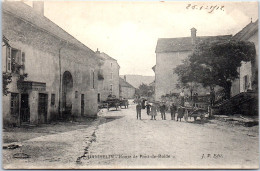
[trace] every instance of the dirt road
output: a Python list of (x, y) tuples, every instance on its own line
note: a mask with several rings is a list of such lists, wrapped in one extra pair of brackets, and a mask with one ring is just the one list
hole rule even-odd
[[(146, 115), (145, 110), (142, 110), (142, 120), (136, 120), (135, 105), (130, 105), (129, 109), (122, 109), (118, 111), (110, 111), (104, 110), (100, 114), (99, 120), (95, 121), (88, 127), (79, 126), (73, 130), (64, 132), (40, 136), (18, 142), (22, 147), (13, 150), (3, 149), (3, 160), (4, 168), (257, 168), (259, 163), (258, 138), (258, 126), (251, 127), (233, 126), (219, 121), (213, 120), (204, 124), (196, 124), (192, 122), (178, 122), (171, 120), (169, 114), (165, 115), (167, 120), (161, 120), (158, 114), (157, 120), (150, 120), (150, 117)], [(31, 155), (29, 158), (19, 159), (13, 156), (20, 153)]]

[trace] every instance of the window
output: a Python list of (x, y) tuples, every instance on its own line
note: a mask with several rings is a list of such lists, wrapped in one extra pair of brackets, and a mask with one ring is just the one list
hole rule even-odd
[(111, 68), (113, 64), (112, 63), (111, 61)]
[(78, 98), (78, 91), (75, 91), (75, 98)]
[(17, 66), (15, 65), (20, 64), (21, 64), (21, 51), (16, 49), (11, 49), (11, 68), (12, 72), (16, 72), (17, 70)]
[(113, 79), (113, 74), (112, 72), (110, 78)]
[(52, 106), (55, 105), (55, 94), (51, 94), (51, 104)]
[(93, 90), (95, 87), (95, 74), (93, 70), (92, 75), (92, 80)]
[(7, 72), (11, 72), (11, 49), (12, 48), (8, 47), (7, 46), (6, 51), (7, 65)]
[(25, 54), (26, 53), (22, 52), (22, 63), (26, 62), (25, 61)]
[(112, 95), (113, 89), (113, 85), (110, 85), (110, 92)]

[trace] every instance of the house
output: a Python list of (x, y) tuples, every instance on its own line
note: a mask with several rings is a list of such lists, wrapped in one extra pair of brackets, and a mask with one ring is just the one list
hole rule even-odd
[(120, 67), (116, 60), (105, 53), (104, 52), (100, 53), (97, 49), (96, 54), (100, 56), (103, 61), (102, 64), (99, 75), (98, 84), (98, 102), (103, 101), (104, 101), (107, 99), (108, 95), (114, 95), (117, 97), (119, 97), (119, 71)]
[(126, 77), (123, 78), (125, 79), (120, 78), (119, 80), (120, 90), (120, 97), (128, 99), (133, 99), (135, 94), (135, 87), (134, 87), (126, 81)]
[(4, 125), (38, 124), (47, 123), (55, 119), (65, 119), (81, 117), (96, 117), (98, 108), (97, 101), (97, 82), (100, 60), (96, 53), (44, 16), (44, 4), (40, 1), (33, 2), (33, 8), (22, 2), (2, 2), (2, 32), (3, 36), (2, 45), (2, 73), (9, 73), (12, 77), (12, 81), (7, 86), (9, 93), (2, 98), (3, 106), (3, 119)]
[[(175, 93), (179, 93), (181, 89), (178, 89), (178, 76), (174, 73), (174, 69), (179, 65), (182, 64), (182, 61), (192, 54), (193, 50), (197, 43), (204, 42), (217, 41), (230, 39), (232, 35), (210, 36), (196, 36), (197, 29), (191, 28), (191, 37), (168, 38), (158, 38), (155, 54), (156, 52), (156, 70), (154, 65), (153, 69), (155, 72), (155, 100), (159, 100), (163, 95)], [(204, 91), (200, 90), (201, 95), (205, 94), (210, 90), (204, 89)], [(186, 92), (187, 95), (190, 92)]]
[(254, 43), (255, 44), (256, 52), (256, 57), (254, 60), (247, 62), (242, 62), (241, 67), (238, 68), (239, 76), (239, 78), (234, 81), (233, 80), (231, 91), (231, 96), (234, 96), (238, 94), (243, 92), (247, 92), (248, 90), (252, 90), (255, 92), (259, 91), (258, 90), (258, 78), (257, 80), (258, 74), (258, 58), (259, 52), (258, 45), (258, 20), (254, 22), (252, 22), (252, 21), (240, 31), (236, 34), (233, 37), (234, 40), (243, 41), (249, 41)]

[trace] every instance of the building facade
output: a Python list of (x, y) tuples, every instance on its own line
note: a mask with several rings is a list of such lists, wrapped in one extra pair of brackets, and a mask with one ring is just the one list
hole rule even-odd
[(234, 81), (233, 80), (231, 91), (231, 96), (234, 96), (242, 92), (246, 92), (252, 90), (256, 92), (258, 91), (258, 83), (257, 79), (258, 75), (258, 56), (259, 52), (258, 45), (258, 20), (254, 22), (251, 22), (240, 31), (236, 34), (233, 37), (234, 40), (243, 41), (249, 41), (254, 43), (256, 51), (256, 57), (252, 61), (246, 62), (242, 62), (240, 67), (238, 69), (239, 74), (239, 78)]
[(5, 125), (20, 125), (24, 123), (35, 124), (47, 123), (54, 119), (87, 116), (88, 117), (96, 117), (97, 113), (97, 87), (98, 83), (97, 79), (99, 68), (100, 58), (91, 50), (44, 16), (43, 12), (44, 10), (43, 2), (35, 2), (34, 8), (27, 5), (22, 2), (2, 2), (2, 33), (4, 37), (2, 43), (2, 73), (9, 73), (12, 77), (12, 81), (7, 86), (9, 93), (3, 96), (3, 120)]
[(105, 53), (100, 53), (97, 49), (96, 54), (100, 56), (103, 62), (102, 63), (101, 69), (99, 75), (100, 73), (100, 76), (98, 82), (98, 102), (105, 101), (109, 95), (115, 95), (118, 99), (119, 97), (119, 71), (120, 67), (117, 62), (117, 60), (116, 60)]
[(135, 87), (134, 87), (126, 81), (126, 77), (123, 78), (125, 79), (119, 78), (120, 82), (120, 97), (127, 99), (134, 99), (135, 93), (135, 89), (136, 91)]
[[(180, 93), (180, 89), (178, 87), (178, 76), (174, 73), (174, 69), (183, 62), (184, 59), (187, 59), (188, 56), (191, 55), (194, 48), (198, 43), (207, 41), (226, 40), (232, 37), (230, 35), (216, 36), (196, 36), (197, 29), (191, 28), (191, 37), (169, 38), (158, 38), (155, 54), (156, 52), (156, 70), (154, 66), (153, 69), (155, 72), (155, 100), (160, 100), (163, 95), (174, 93)], [(201, 95), (205, 94), (210, 90), (202, 89), (200, 91)], [(190, 93), (187, 90), (186, 94)]]

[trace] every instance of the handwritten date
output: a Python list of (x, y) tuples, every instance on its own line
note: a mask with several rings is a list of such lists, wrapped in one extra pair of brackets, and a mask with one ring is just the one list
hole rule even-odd
[(205, 10), (209, 13), (212, 13), (214, 11), (218, 11), (216, 10), (220, 11), (224, 11), (224, 6), (217, 5), (213, 5), (209, 6), (210, 5), (200, 5), (188, 4), (186, 7), (186, 9), (199, 10)]

